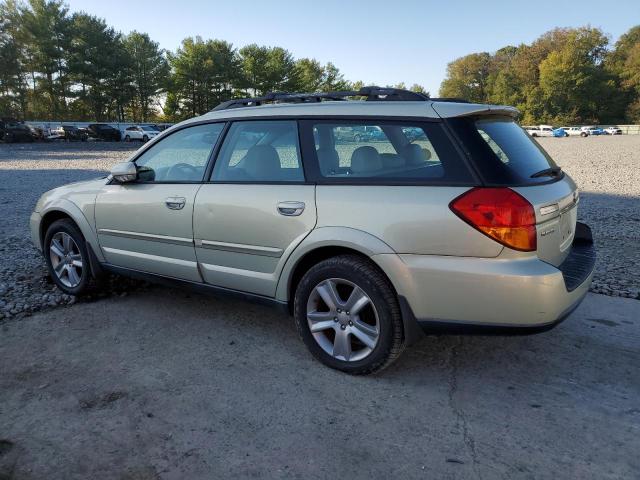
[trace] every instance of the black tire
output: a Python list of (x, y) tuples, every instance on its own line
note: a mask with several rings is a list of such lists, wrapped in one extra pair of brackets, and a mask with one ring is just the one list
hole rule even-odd
[[(85, 240), (81, 232), (75, 223), (70, 219), (66, 218), (55, 221), (49, 227), (45, 235), (43, 246), (43, 252), (49, 273), (57, 287), (65, 293), (74, 296), (80, 296), (88, 294), (94, 291), (99, 284), (93, 277), (91, 271), (90, 262)], [(69, 235), (77, 245), (81, 258), (83, 267), (81, 272), (79, 285), (73, 287), (69, 287), (62, 282), (55, 273), (53, 267), (50, 252), (51, 241), (53, 236), (61, 231)]]
[(131, 140), (129, 135), (126, 135), (124, 139), (125, 142), (130, 142), (130, 140)]
[(146, 143), (149, 139), (147, 135), (144, 135), (142, 139), (143, 143)]
[[(400, 308), (395, 292), (388, 280), (378, 268), (367, 259), (354, 255), (340, 255), (320, 262), (309, 269), (302, 278), (296, 289), (294, 301), (294, 316), (298, 331), (301, 338), (314, 357), (329, 367), (351, 374), (361, 375), (377, 372), (385, 368), (398, 358), (404, 349), (403, 332), (403, 325)], [(361, 288), (371, 300), (378, 314), (380, 332), (377, 344), (367, 356), (357, 361), (347, 361), (335, 358), (320, 347), (310, 330), (307, 320), (307, 303), (314, 288), (323, 281), (332, 278), (340, 278), (351, 282)]]

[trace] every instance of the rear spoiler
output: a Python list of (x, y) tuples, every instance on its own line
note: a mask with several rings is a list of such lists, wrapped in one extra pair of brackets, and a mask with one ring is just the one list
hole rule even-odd
[(501, 105), (492, 105), (480, 104), (447, 102), (439, 103), (434, 102), (432, 106), (435, 111), (440, 117), (445, 118), (459, 117), (479, 115), (498, 115), (509, 116), (514, 118), (518, 117), (520, 112), (514, 107)]

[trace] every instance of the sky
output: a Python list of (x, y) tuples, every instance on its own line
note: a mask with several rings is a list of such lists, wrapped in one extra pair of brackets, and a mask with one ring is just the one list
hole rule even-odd
[(323, 63), (333, 62), (350, 81), (363, 80), (367, 85), (421, 84), (435, 96), (446, 73), (446, 65), (453, 60), (470, 53), (482, 51), (493, 52), (504, 46), (531, 42), (543, 33), (556, 27), (576, 27), (588, 25), (601, 28), (614, 42), (631, 27), (640, 23), (640, 0), (588, 0), (572, 1), (444, 0), (435, 1), (275, 0), (262, 1), (242, 0), (211, 1), (199, 0), (65, 0), (72, 12), (83, 11), (104, 18), (109, 25), (124, 33), (134, 30), (147, 33), (165, 49), (174, 51), (185, 37), (196, 36), (226, 40), (238, 48), (251, 43), (287, 48), (296, 58), (311, 57)]

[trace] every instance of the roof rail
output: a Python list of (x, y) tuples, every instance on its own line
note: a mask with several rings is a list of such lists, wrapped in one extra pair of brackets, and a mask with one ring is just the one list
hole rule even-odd
[(426, 94), (401, 89), (391, 88), (384, 88), (373, 86), (369, 86), (353, 91), (344, 91), (305, 93), (272, 92), (260, 97), (236, 99), (221, 103), (211, 111), (217, 111), (236, 108), (259, 106), (268, 103), (316, 103), (325, 100), (345, 100), (349, 97), (365, 97), (367, 101), (426, 101), (431, 98)]
[(443, 102), (462, 103), (473, 103), (468, 100), (463, 98), (453, 97), (442, 97), (438, 98), (431, 98), (430, 100), (434, 102)]

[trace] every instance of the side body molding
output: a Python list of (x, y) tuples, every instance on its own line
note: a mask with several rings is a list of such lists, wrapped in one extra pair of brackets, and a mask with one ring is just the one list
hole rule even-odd
[(396, 253), (390, 246), (377, 237), (361, 230), (346, 227), (328, 226), (314, 229), (291, 254), (285, 264), (279, 279), (276, 291), (276, 300), (283, 302), (289, 302), (289, 294), (293, 272), (300, 261), (306, 254), (323, 247), (343, 247), (357, 251), (369, 257), (381, 254), (392, 254)]

